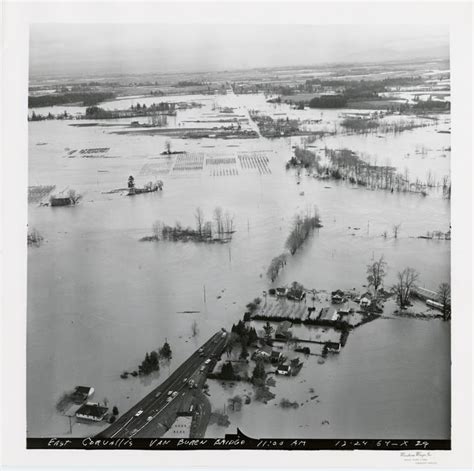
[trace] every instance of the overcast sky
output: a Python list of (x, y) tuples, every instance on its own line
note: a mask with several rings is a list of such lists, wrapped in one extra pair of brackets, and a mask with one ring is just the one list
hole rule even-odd
[(33, 78), (36, 74), (46, 75), (140, 73), (194, 72), (280, 66), (307, 65), (336, 62), (354, 62), (396, 60), (430, 57), (449, 58), (449, 36), (447, 27), (421, 26), (373, 26), (320, 26), (272, 25), (268, 26), (242, 25), (185, 25), (181, 26), (159, 25), (134, 25), (76, 24), (72, 25), (43, 24), (31, 26), (30, 34), (30, 71)]

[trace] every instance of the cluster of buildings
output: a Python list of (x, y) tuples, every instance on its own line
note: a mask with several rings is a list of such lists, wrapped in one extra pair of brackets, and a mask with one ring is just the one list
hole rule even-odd
[(104, 405), (90, 401), (94, 393), (94, 388), (87, 386), (77, 386), (69, 398), (73, 404), (65, 414), (69, 416), (74, 416), (78, 419), (88, 421), (99, 422), (105, 419), (109, 409)]

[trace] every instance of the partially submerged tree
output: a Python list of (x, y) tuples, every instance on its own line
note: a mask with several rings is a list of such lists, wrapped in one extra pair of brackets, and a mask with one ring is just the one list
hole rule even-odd
[(382, 285), (386, 274), (387, 263), (384, 259), (383, 254), (378, 260), (367, 266), (367, 278), (368, 284), (374, 288), (375, 294), (377, 294), (378, 290)]
[(286, 265), (287, 259), (287, 254), (283, 253), (274, 258), (273, 258), (267, 271), (267, 277), (273, 282), (275, 281), (278, 276), (281, 269)]
[(196, 230), (201, 237), (203, 234), (204, 218), (204, 214), (201, 208), (199, 207), (195, 210)]
[(74, 189), (70, 189), (68, 193), (68, 196), (71, 202), (72, 205), (77, 204), (80, 198), (80, 194), (79, 196)]
[(195, 319), (192, 323), (191, 328), (192, 337), (196, 337), (199, 332), (199, 328), (198, 327), (197, 322)]
[(401, 224), (400, 222), (399, 224), (392, 225), (392, 230), (393, 236), (396, 240), (398, 238), (398, 234), (400, 230)]
[(227, 211), (224, 215), (224, 232), (227, 233), (232, 233), (234, 230), (234, 216), (232, 215)]
[(449, 283), (442, 283), (438, 289), (438, 301), (442, 304), (443, 320), (450, 320), (451, 316), (451, 289)]
[(224, 231), (224, 227), (223, 216), (222, 208), (218, 207), (216, 207), (214, 211), (214, 218), (216, 226), (216, 230), (218, 235), (222, 235)]
[(396, 295), (397, 299), (397, 302), (401, 309), (403, 309), (408, 305), (410, 293), (415, 284), (418, 279), (418, 274), (415, 269), (408, 267), (402, 271), (397, 274), (397, 283), (393, 287), (393, 291)]
[(128, 188), (130, 189), (134, 189), (135, 187), (135, 183), (134, 178), (133, 176), (129, 176), (128, 181)]
[(169, 344), (166, 340), (163, 346), (160, 350), (160, 355), (161, 357), (166, 359), (170, 359), (172, 355), (172, 352)]
[(298, 249), (305, 241), (309, 236), (313, 229), (322, 227), (319, 215), (317, 210), (315, 207), (312, 211), (308, 210), (306, 215), (302, 216), (300, 215), (296, 215), (294, 220), (292, 229), (285, 243), (286, 248), (288, 249), (291, 255), (294, 255)]
[(35, 229), (34, 228), (30, 230), (29, 229), (27, 236), (27, 245), (29, 246), (34, 245), (39, 246), (43, 240), (43, 238), (39, 232)]

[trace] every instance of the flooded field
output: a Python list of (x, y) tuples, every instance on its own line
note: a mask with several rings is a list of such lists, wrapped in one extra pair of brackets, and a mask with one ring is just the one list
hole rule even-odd
[[(78, 121), (29, 122), (29, 185), (73, 189), (83, 197), (76, 207), (56, 208), (29, 204), (29, 226), (37, 229), (44, 239), (42, 245), (28, 249), (28, 329), (27, 416), (29, 436), (60, 436), (69, 434), (69, 420), (56, 412), (55, 405), (60, 396), (77, 385), (93, 385), (96, 399), (126, 410), (153, 388), (218, 329), (229, 328), (242, 317), (247, 303), (269, 288), (297, 281), (309, 288), (327, 290), (360, 288), (366, 281), (366, 265), (383, 254), (388, 264), (386, 287), (394, 283), (397, 272), (409, 265), (420, 272), (420, 284), (434, 290), (450, 277), (450, 241), (416, 239), (428, 231), (450, 230), (450, 203), (435, 189), (425, 198), (418, 194), (371, 191), (342, 182), (321, 181), (303, 174), (298, 185), (295, 171), (284, 168), (300, 138), (270, 139), (171, 139), (172, 149), (193, 155), (193, 160), (162, 155), (167, 136), (112, 134), (113, 126), (69, 127)], [(230, 416), (231, 426), (225, 429), (210, 425), (207, 436), (221, 436), (239, 426), (248, 435), (328, 438), (342, 436), (447, 438), (449, 434), (450, 386), (449, 323), (404, 319), (380, 319), (354, 330), (342, 352), (319, 365), (316, 355), (308, 358), (297, 378), (277, 378), (276, 398), (266, 405), (254, 402)], [(312, 143), (319, 148), (347, 148), (363, 153), (424, 179), (429, 168), (439, 178), (449, 173), (450, 134), (437, 133), (437, 124), (394, 135), (334, 135)], [(154, 221), (194, 227), (197, 206), (210, 218), (216, 205), (234, 215), (235, 233), (230, 244), (199, 244), (191, 242), (138, 242), (142, 237), (151, 235)], [(317, 206), (323, 225), (289, 261), (273, 286), (264, 275), (272, 258), (282, 252), (295, 214)], [(287, 114), (295, 112), (286, 105), (269, 105), (262, 95), (189, 96), (205, 106), (178, 113), (170, 127), (213, 111), (214, 105), (235, 107), (234, 114), (248, 117), (249, 108)], [(146, 353), (161, 346), (167, 339), (174, 355), (169, 364), (151, 377), (120, 379), (122, 371), (137, 367)], [(138, 187), (157, 177), (164, 182), (164, 191), (128, 197), (113, 190), (126, 188), (129, 175), (133, 175)], [(220, 410), (231, 392), (210, 379), (211, 404)], [(71, 149), (109, 149), (105, 158), (68, 158)], [(305, 117), (322, 116), (328, 127), (335, 127), (338, 111), (310, 110)], [(85, 436), (99, 431), (103, 427), (74, 424), (73, 435)], [(297, 409), (283, 410), (277, 405), (284, 396), (303, 404)], [(381, 235), (395, 224), (401, 224), (398, 239)], [(112, 108), (130, 107), (126, 99), (107, 104)], [(307, 389), (313, 387), (320, 403), (309, 400)], [(164, 101), (169, 97), (138, 99), (140, 103)], [(128, 127), (130, 120), (108, 122)], [(197, 321), (198, 333), (193, 335), (192, 322)]]

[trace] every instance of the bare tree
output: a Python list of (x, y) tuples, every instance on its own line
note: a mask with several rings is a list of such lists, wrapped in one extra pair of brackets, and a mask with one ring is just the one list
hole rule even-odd
[(443, 308), (443, 320), (450, 320), (451, 316), (451, 289), (449, 283), (442, 283), (438, 289), (438, 301), (442, 304)]
[(191, 326), (192, 337), (196, 337), (198, 335), (199, 331), (198, 325), (196, 320), (194, 320)]
[(383, 254), (378, 260), (367, 266), (367, 278), (369, 286), (373, 286), (376, 295), (379, 288), (383, 283), (384, 278), (386, 274), (387, 263), (384, 259)]
[(167, 140), (165, 144), (166, 152), (167, 154), (171, 154), (171, 141), (169, 140)]
[(234, 216), (232, 215), (228, 212), (226, 212), (224, 216), (224, 222), (225, 232), (227, 233), (231, 233), (233, 232), (234, 222)]
[(205, 237), (210, 238), (212, 237), (212, 224), (210, 221), (206, 221), (208, 222), (205, 222), (203, 228), (203, 232)]
[(153, 234), (155, 237), (155, 238), (159, 240), (161, 238), (162, 234), (163, 223), (161, 221), (157, 221), (152, 225)]
[(204, 221), (204, 215), (202, 210), (199, 206), (195, 211), (196, 229), (200, 236), (201, 234), (202, 236)]
[(418, 279), (418, 274), (415, 269), (408, 267), (402, 271), (397, 274), (397, 283), (393, 286), (392, 291), (396, 294), (397, 298), (397, 302), (401, 309), (404, 309), (408, 304), (410, 293), (415, 284)]
[(214, 211), (214, 218), (218, 235), (220, 235), (224, 232), (223, 227), (223, 215), (222, 208), (218, 207), (216, 207)]
[(68, 192), (68, 196), (71, 202), (71, 204), (77, 204), (80, 198), (80, 194), (79, 196), (74, 189), (70, 189)]
[(393, 237), (396, 239), (398, 238), (398, 234), (400, 230), (401, 224), (402, 223), (400, 223), (393, 225), (392, 228)]

